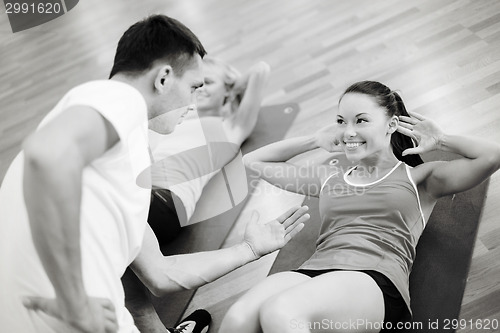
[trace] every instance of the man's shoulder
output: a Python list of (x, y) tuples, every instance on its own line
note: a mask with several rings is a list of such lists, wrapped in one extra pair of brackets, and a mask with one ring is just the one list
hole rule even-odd
[(142, 98), (141, 93), (137, 89), (126, 83), (114, 80), (92, 80), (94, 81), (89, 81), (76, 86), (68, 91), (67, 95), (83, 95), (90, 96), (94, 95), (100, 97), (118, 95), (131, 98)]

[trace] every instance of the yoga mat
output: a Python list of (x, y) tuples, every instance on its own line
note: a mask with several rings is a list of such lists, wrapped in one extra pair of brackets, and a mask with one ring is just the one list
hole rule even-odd
[[(439, 199), (431, 215), (417, 247), (417, 255), (410, 278), (410, 285), (411, 305), (413, 313), (413, 323), (422, 323), (422, 329), (403, 330), (399, 332), (455, 332), (451, 329), (445, 329), (444, 324), (448, 321), (458, 318), (478, 228), (479, 222), (489, 181), (485, 181), (471, 190)], [(280, 251), (269, 274), (298, 268), (315, 251), (315, 243), (319, 233), (320, 223), (317, 198), (307, 198), (304, 203), (310, 207), (309, 211), (311, 218), (306, 228)], [(424, 161), (455, 159), (456, 155), (434, 152), (423, 156)], [(428, 326), (438, 323), (436, 327)]]
[[(244, 206), (246, 199), (233, 208), (222, 214), (201, 222), (191, 225), (182, 228), (178, 237), (168, 244), (161, 247), (162, 252), (167, 255), (213, 250), (219, 249)], [(256, 126), (249, 138), (245, 141), (241, 148), (244, 154), (270, 143), (283, 139), (286, 133), (292, 124), (299, 111), (299, 107), (295, 102), (277, 105), (265, 106), (260, 110)], [(165, 326), (172, 326), (180, 320), (195, 291), (194, 289), (177, 292), (161, 298), (151, 296), (154, 305)]]

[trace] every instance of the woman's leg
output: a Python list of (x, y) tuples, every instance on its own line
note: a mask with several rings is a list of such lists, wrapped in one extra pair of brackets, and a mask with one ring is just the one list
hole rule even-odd
[(259, 321), (259, 310), (262, 304), (270, 297), (296, 285), (311, 280), (311, 278), (303, 274), (295, 272), (282, 272), (270, 276), (252, 288), (237, 301), (227, 312), (222, 322), (219, 333), (256, 333), (261, 332)]
[(382, 292), (374, 280), (366, 273), (351, 271), (335, 271), (318, 276), (284, 291), (267, 300), (260, 310), (260, 322), (264, 333), (273, 332), (285, 333), (290, 332), (298, 333), (307, 332), (379, 332), (384, 318), (384, 301)]

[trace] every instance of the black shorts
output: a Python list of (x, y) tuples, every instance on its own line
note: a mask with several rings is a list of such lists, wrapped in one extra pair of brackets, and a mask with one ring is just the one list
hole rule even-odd
[[(390, 322), (394, 328), (398, 322), (403, 322), (409, 320), (410, 315), (408, 309), (404, 300), (400, 293), (390, 279), (383, 274), (372, 270), (358, 270), (373, 278), (383, 293), (385, 311), (384, 322)], [(328, 269), (320, 270), (298, 269), (293, 271), (306, 275), (313, 278), (322, 274), (335, 271), (340, 271), (343, 269)]]
[(151, 200), (148, 218), (148, 222), (156, 236), (160, 245), (162, 245), (170, 242), (177, 237), (181, 230), (179, 219), (175, 207), (171, 192), (165, 189), (154, 189), (151, 194)]

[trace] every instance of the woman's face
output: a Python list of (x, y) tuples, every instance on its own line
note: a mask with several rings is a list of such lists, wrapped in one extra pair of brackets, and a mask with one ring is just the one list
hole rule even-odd
[(339, 111), (337, 115), (337, 122), (339, 134), (339, 139), (348, 159), (352, 161), (356, 161), (379, 156), (384, 153), (391, 152), (390, 139), (395, 117), (390, 118), (386, 114), (386, 110), (378, 105), (375, 99), (371, 96), (359, 93), (348, 93), (344, 95), (339, 104)]
[(229, 95), (223, 79), (224, 76), (223, 69), (213, 64), (204, 64), (204, 84), (201, 88), (197, 89), (197, 108), (199, 112), (209, 112), (219, 114), (220, 111), (223, 105), (224, 99)]

